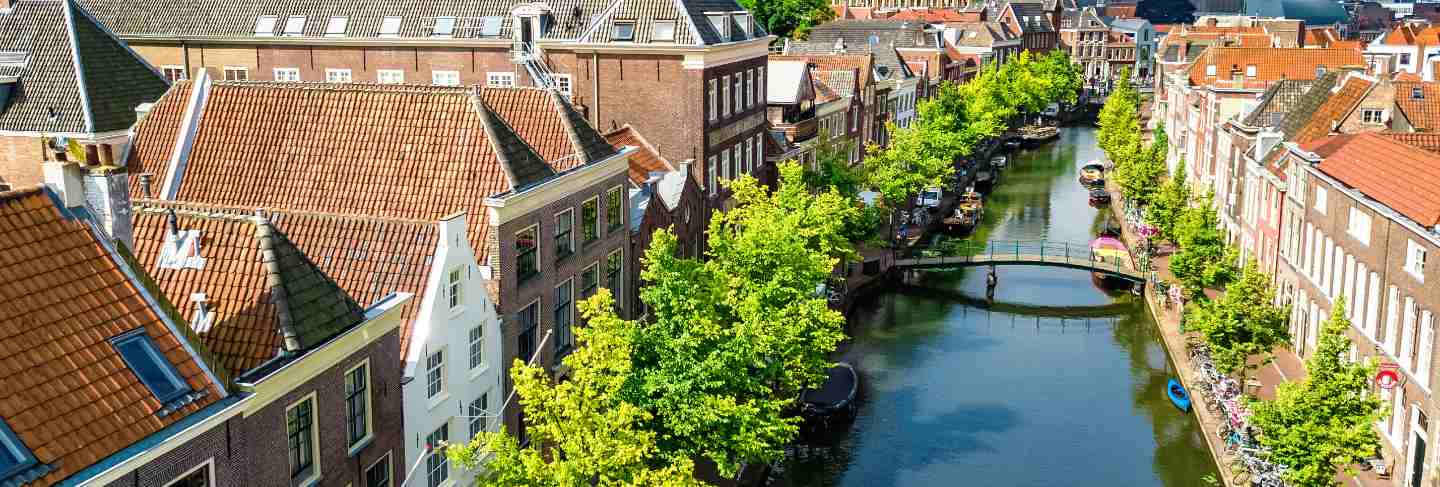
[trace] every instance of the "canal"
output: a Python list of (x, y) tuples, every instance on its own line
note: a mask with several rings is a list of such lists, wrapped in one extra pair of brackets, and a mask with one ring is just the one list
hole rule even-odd
[[(852, 340), (841, 356), (858, 367), (864, 380), (859, 414), (852, 428), (792, 449), (772, 485), (793, 487), (936, 486), (1196, 486), (1216, 471), (1195, 419), (1172, 406), (1163, 391), (1172, 369), (1154, 323), (1138, 296), (1100, 291), (1085, 271), (1044, 267), (1000, 267), (995, 306), (984, 307), (985, 273), (982, 269), (928, 273), (864, 302), (850, 319)], [(1106, 214), (1087, 205), (1087, 194), (1077, 181), (1077, 162), (1099, 158), (1092, 127), (1063, 128), (1060, 140), (1015, 155), (998, 186), (987, 196), (984, 222), (971, 239), (1043, 239), (1086, 242), (1105, 224)]]

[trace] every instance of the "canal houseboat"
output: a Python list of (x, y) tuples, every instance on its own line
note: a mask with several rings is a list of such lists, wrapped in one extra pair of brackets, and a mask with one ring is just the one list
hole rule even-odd
[(1052, 126), (1024, 126), (1019, 129), (1020, 136), (1025, 144), (1034, 145), (1038, 145), (1047, 141), (1057, 138), (1059, 134), (1059, 128)]
[(976, 227), (983, 217), (984, 206), (982, 197), (975, 189), (970, 189), (961, 195), (956, 209), (951, 215), (943, 220), (946, 231), (956, 234), (968, 233)]

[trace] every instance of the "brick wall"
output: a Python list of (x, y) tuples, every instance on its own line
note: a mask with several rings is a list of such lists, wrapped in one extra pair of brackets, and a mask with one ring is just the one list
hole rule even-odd
[[(403, 479), (403, 460), (402, 437), (402, 404), (400, 394), (400, 355), (397, 329), (391, 331), (247, 417), (238, 433), (248, 438), (252, 454), (247, 463), (243, 485), (290, 486), (286, 415), (286, 409), (314, 391), (316, 400), (314, 413), (318, 424), (318, 453), (316, 461), (322, 473), (321, 486), (364, 485), (364, 469), (390, 453), (395, 486)], [(369, 358), (373, 440), (353, 457), (347, 454), (348, 445), (344, 382), (343, 372)]]
[(43, 153), (39, 137), (15, 136), (0, 136), (0, 184), (5, 184), (13, 188), (38, 184), (43, 181), (42, 161)]
[(245, 462), (245, 457), (248, 445), (245, 436), (236, 433), (242, 430), (240, 418), (236, 417), (205, 432), (184, 444), (174, 448), (116, 481), (109, 483), (106, 487), (134, 487), (163, 486), (195, 470), (213, 459), (213, 465), (206, 467), (212, 469), (215, 487), (241, 487), (249, 485)]

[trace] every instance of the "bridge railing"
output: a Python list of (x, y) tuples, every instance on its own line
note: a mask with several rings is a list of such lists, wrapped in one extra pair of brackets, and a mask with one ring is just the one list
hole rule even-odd
[(980, 242), (962, 240), (948, 242), (933, 246), (913, 246), (900, 258), (905, 259), (941, 259), (945, 262), (964, 263), (980, 263), (1012, 260), (1016, 261), (1029, 260), (1033, 261), (1074, 264), (1078, 261), (1088, 262), (1087, 266), (1100, 270), (1108, 270), (1122, 274), (1133, 274), (1142, 272), (1143, 263), (1132, 263), (1132, 258), (1098, 255), (1087, 243), (1047, 240), (995, 240)]

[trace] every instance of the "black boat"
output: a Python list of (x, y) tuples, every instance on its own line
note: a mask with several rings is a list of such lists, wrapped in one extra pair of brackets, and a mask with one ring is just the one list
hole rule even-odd
[(1107, 205), (1111, 202), (1111, 195), (1103, 188), (1091, 188), (1089, 192), (1088, 200), (1090, 205), (1097, 208)]
[(853, 419), (857, 409), (856, 403), (859, 387), (859, 376), (851, 365), (841, 361), (827, 371), (827, 378), (821, 388), (805, 390), (801, 396), (801, 414), (809, 429), (828, 429), (831, 425)]

